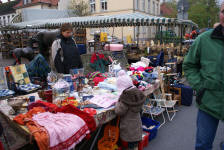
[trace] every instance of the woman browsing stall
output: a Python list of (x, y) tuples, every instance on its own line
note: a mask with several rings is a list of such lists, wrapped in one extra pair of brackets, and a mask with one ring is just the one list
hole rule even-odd
[(72, 30), (72, 25), (68, 23), (66, 23), (62, 25), (60, 29), (60, 34), (54, 42), (53, 41), (51, 52), (51, 66), (52, 70), (57, 72), (58, 73), (69, 74), (71, 69), (76, 69), (83, 68), (83, 66), (79, 52), (76, 44), (73, 38), (72, 39), (72, 34), (73, 28)]

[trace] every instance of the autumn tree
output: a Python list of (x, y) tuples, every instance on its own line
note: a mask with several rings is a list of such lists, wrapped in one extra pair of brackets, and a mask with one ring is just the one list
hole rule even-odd
[(190, 6), (188, 13), (189, 15), (189, 19), (196, 23), (197, 23), (200, 28), (211, 27), (212, 27), (214, 23), (218, 22), (219, 18), (218, 15), (219, 11), (219, 7), (217, 1), (215, 0), (189, 0)]
[(87, 16), (91, 14), (89, 7), (89, 4), (83, 0), (71, 0), (69, 8), (72, 12), (74, 14), (78, 16)]

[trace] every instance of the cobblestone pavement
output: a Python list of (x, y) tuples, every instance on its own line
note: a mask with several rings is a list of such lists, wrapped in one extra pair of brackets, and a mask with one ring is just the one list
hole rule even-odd
[[(13, 58), (9, 58), (5, 59), (5, 57), (3, 60), (2, 55), (0, 51), (0, 67), (3, 67), (13, 65), (13, 64), (15, 61), (15, 59)], [(28, 63), (28, 60), (24, 59), (22, 59), (22, 63)]]

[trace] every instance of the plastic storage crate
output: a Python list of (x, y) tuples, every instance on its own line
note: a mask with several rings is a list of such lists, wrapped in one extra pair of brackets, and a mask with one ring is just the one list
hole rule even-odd
[(147, 128), (151, 126), (156, 126), (152, 129), (144, 129), (143, 127), (143, 131), (145, 131), (150, 133), (149, 140), (150, 141), (154, 139), (156, 137), (159, 126), (160, 128), (160, 123), (159, 122), (146, 117), (142, 117), (141, 120), (142, 118), (142, 125), (146, 126)]
[[(150, 133), (148, 132), (143, 132), (142, 139), (143, 140), (139, 142), (138, 146), (138, 150), (143, 150), (143, 148), (148, 146), (149, 141), (149, 137)], [(121, 143), (122, 147), (119, 149), (122, 150), (124, 150), (128, 148), (128, 143), (122, 140), (121, 139)], [(121, 148), (123, 147), (123, 149)]]

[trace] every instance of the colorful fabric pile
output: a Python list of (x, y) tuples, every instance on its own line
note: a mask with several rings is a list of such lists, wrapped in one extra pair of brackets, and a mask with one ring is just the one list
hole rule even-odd
[(32, 119), (35, 122), (46, 129), (49, 136), (49, 149), (52, 150), (65, 150), (73, 148), (77, 144), (86, 136), (89, 132), (88, 128), (84, 120), (77, 116), (72, 114), (58, 113), (54, 114), (49, 112), (44, 112), (33, 116)]
[(149, 87), (150, 87), (150, 84), (153, 84), (158, 77), (158, 73), (153, 71), (153, 67), (146, 67), (138, 66), (138, 68), (130, 67), (129, 70), (131, 71), (128, 71), (128, 75), (130, 75), (132, 79), (135, 86), (139, 88), (139, 89), (143, 91)]
[(28, 110), (30, 110), (36, 107), (41, 107), (45, 109), (47, 111), (53, 112), (57, 109), (57, 105), (50, 103), (38, 100), (38, 101), (35, 102), (30, 104), (29, 106), (28, 104)]
[(63, 101), (62, 102), (62, 106), (65, 106), (70, 104), (75, 106), (76, 108), (78, 105), (78, 101), (73, 97), (69, 97), (67, 98)]
[(94, 82), (94, 86), (97, 86), (99, 83), (104, 81), (107, 77), (107, 75), (99, 72), (100, 71), (96, 71), (96, 72), (91, 73), (87, 75), (88, 78)]
[(77, 144), (84, 138), (87, 137), (88, 139), (91, 130), (91, 132), (96, 130), (96, 124), (95, 120), (93, 116), (90, 116), (95, 112), (91, 112), (92, 114), (87, 113), (80, 110), (73, 105), (69, 104), (65, 106), (59, 108), (54, 104), (42, 101), (38, 101), (29, 105), (29, 111), (25, 114), (21, 114), (15, 117), (14, 121), (21, 125), (27, 126), (30, 132), (34, 137), (37, 143), (40, 150), (64, 150), (73, 148)]
[(56, 109), (56, 112), (70, 113), (78, 116), (83, 119), (86, 123), (90, 131), (92, 132), (96, 130), (96, 125), (95, 121), (93, 117), (87, 113), (80, 110), (74, 106), (72, 105), (67, 105)]
[(21, 114), (15, 117), (14, 120), (16, 122), (21, 125), (26, 125), (28, 128), (30, 132), (35, 139), (37, 143), (40, 150), (48, 150), (49, 148), (49, 137), (47, 131), (42, 127), (32, 120), (32, 117), (36, 114), (45, 112), (45, 110), (41, 107), (35, 107), (27, 113), (25, 114)]

